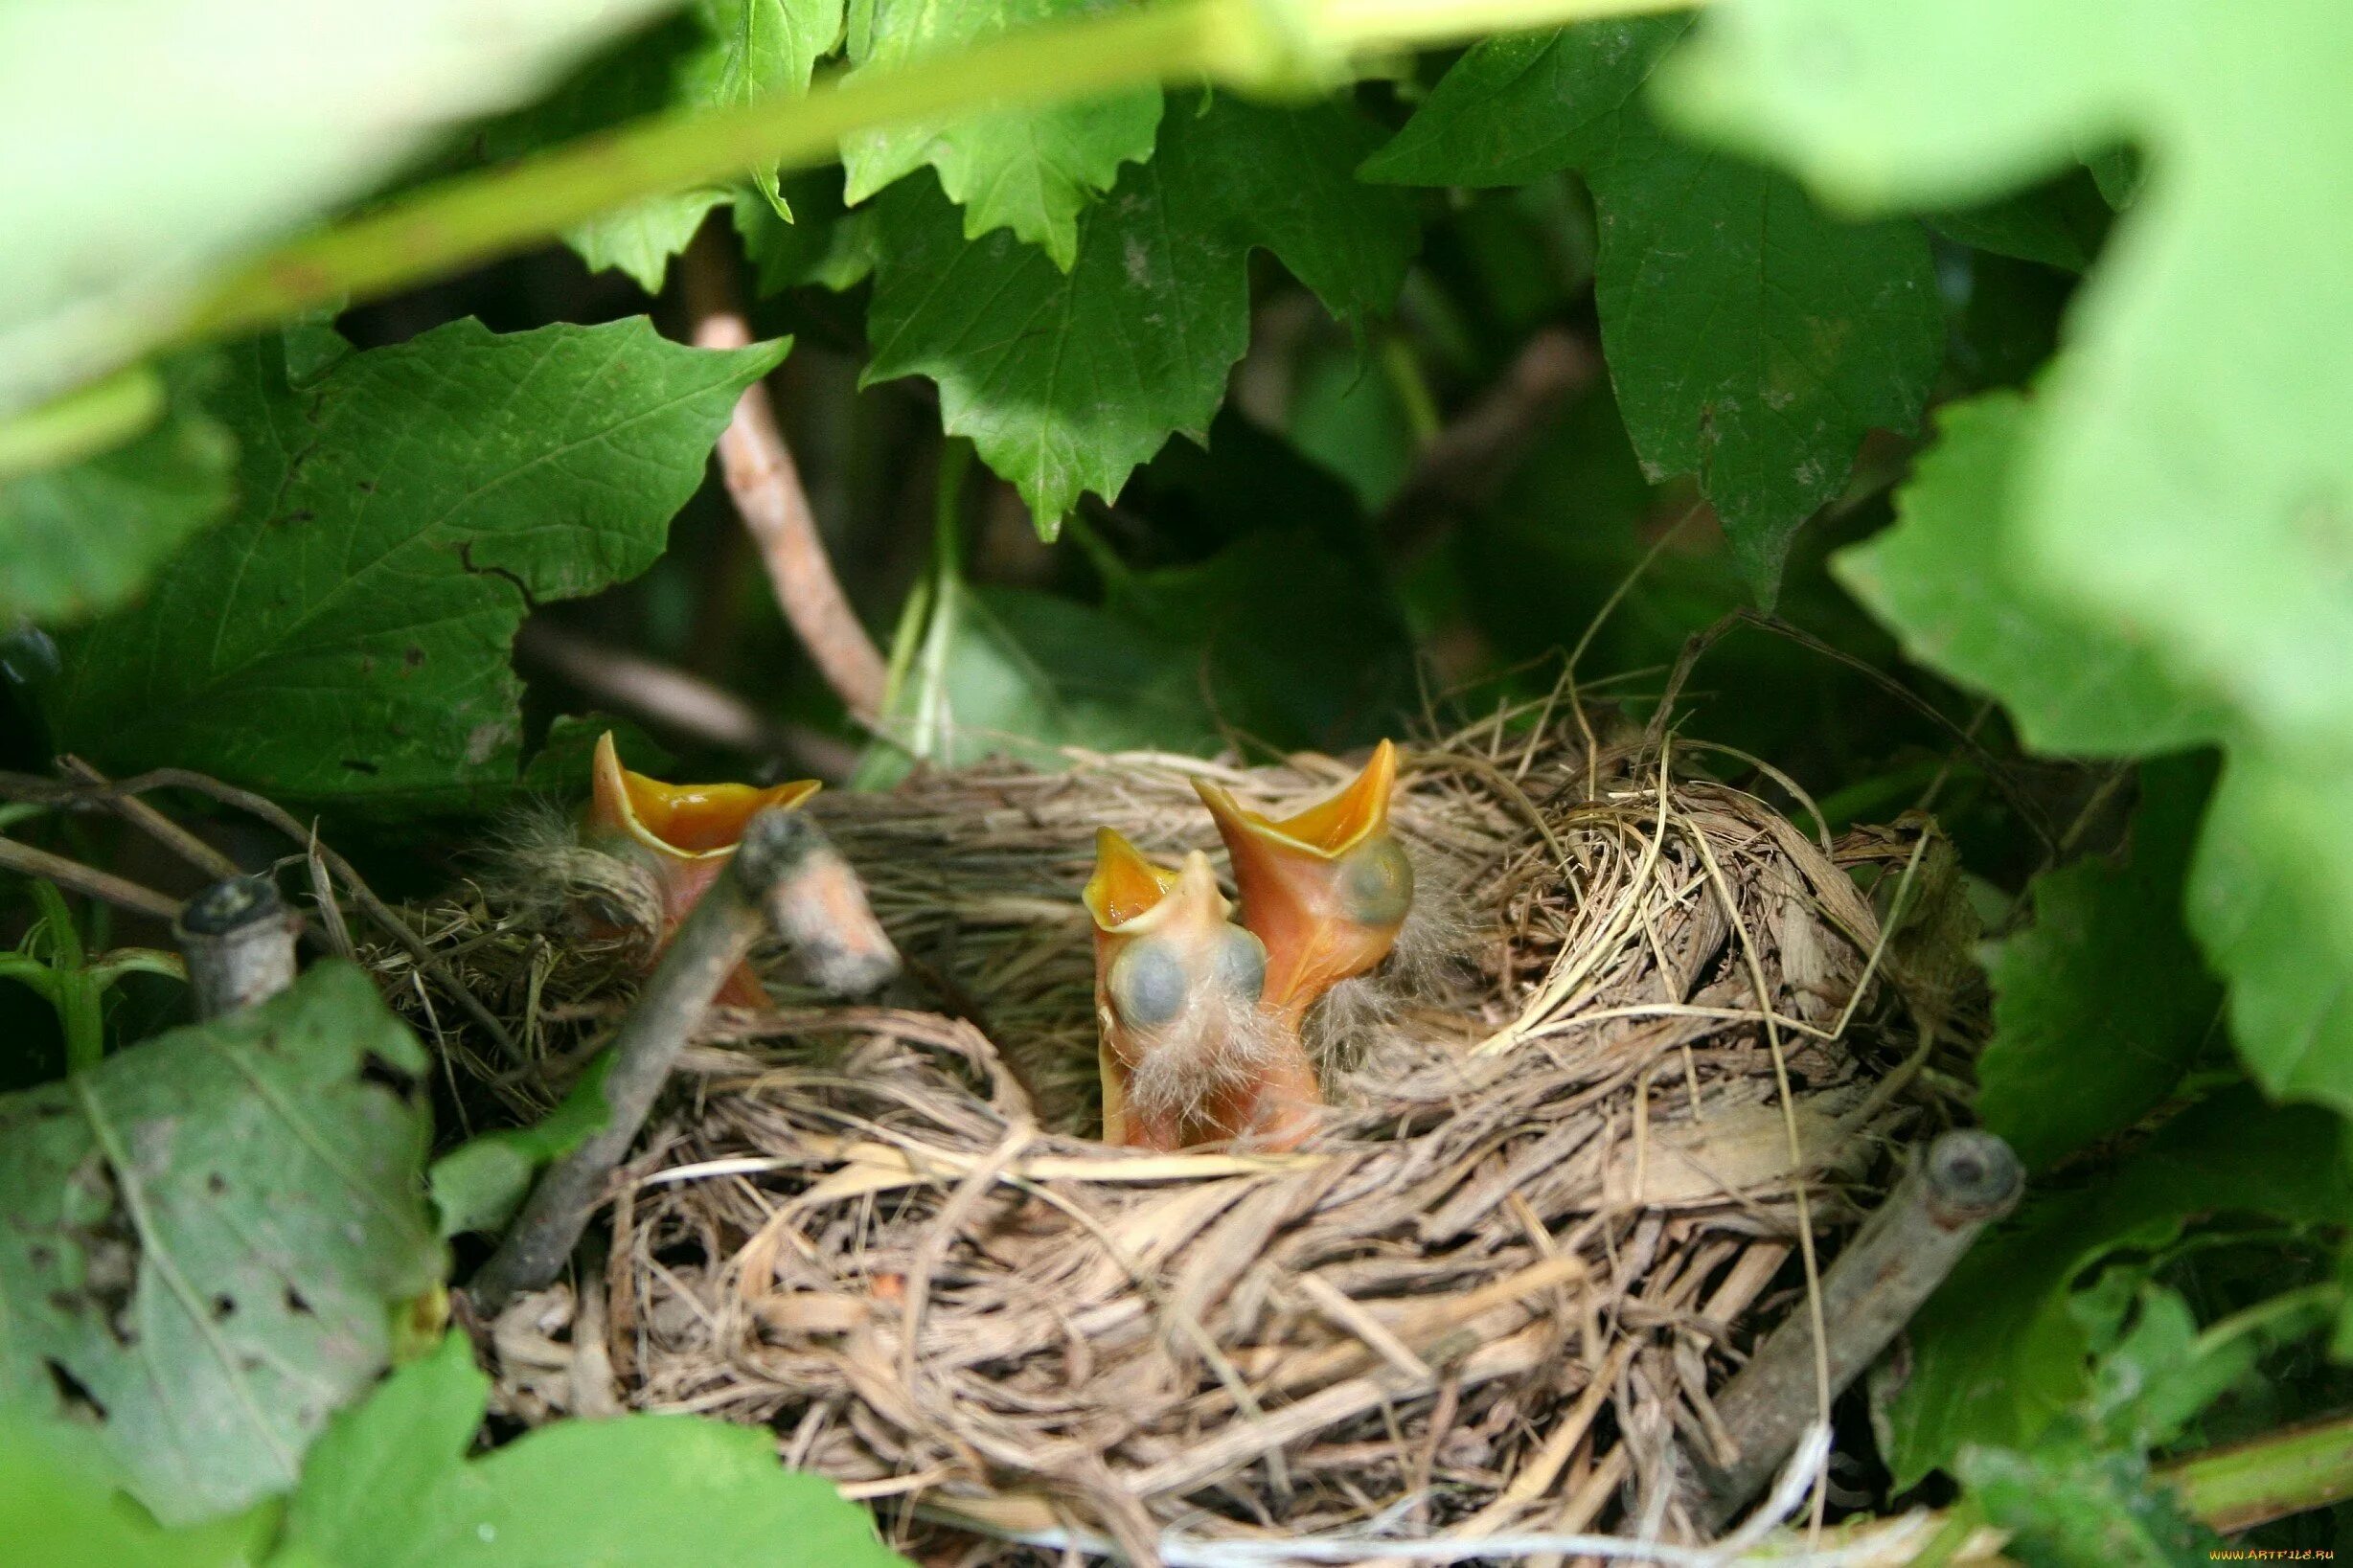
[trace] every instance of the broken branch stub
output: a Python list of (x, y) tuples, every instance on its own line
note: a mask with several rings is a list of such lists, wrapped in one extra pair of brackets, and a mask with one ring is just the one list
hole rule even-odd
[(288, 910), (274, 884), (267, 877), (238, 875), (217, 879), (190, 899), (174, 920), (173, 935), (187, 961), (194, 1010), (200, 1020), (220, 1017), (272, 997), (291, 986), (296, 974), (297, 918)]
[(752, 817), (730, 862), (682, 922), (612, 1042), (611, 1064), (603, 1083), (607, 1121), (542, 1175), (504, 1241), (468, 1286), (475, 1307), (489, 1316), (515, 1293), (546, 1286), (563, 1266), (601, 1200), (607, 1177), (628, 1152), (680, 1054), (725, 982), (765, 930), (786, 938), (816, 985), (846, 994), (863, 993), (886, 982), (898, 969), (898, 956), (870, 911), (857, 879), (815, 825), (790, 809), (769, 807)]
[[(1950, 1272), (1985, 1225), (2008, 1213), (2022, 1192), (2022, 1168), (2005, 1141), (1981, 1129), (1947, 1131), (1866, 1222), (1824, 1276), (1821, 1284), (1830, 1391), (1834, 1399), (1893, 1340)], [(1817, 1416), (1816, 1351), (1805, 1313), (1789, 1317), (1767, 1338), (1715, 1401), (1733, 1451), (1724, 1464), (1699, 1459), (1693, 1479), (1693, 1511), (1708, 1528), (1721, 1530), (1767, 1483)]]

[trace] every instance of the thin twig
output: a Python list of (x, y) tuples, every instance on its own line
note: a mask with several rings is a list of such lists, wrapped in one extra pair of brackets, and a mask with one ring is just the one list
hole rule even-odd
[[(505, 1055), (514, 1056), (514, 1039), (498, 1017), (451, 971), (410, 926), (379, 899), (346, 859), (321, 842), (288, 812), (265, 797), (185, 768), (160, 768), (103, 786), (77, 781), (58, 782), (22, 774), (0, 774), (0, 797), (24, 800), (103, 802), (113, 796), (135, 797), (159, 789), (184, 788), (261, 819), (327, 862), (336, 880), (377, 925), (395, 940), (418, 966), (443, 985)], [(175, 901), (158, 918), (169, 919), (179, 909)]]
[(181, 902), (138, 883), (0, 836), (0, 869), (27, 877), (46, 879), (59, 886), (123, 909), (168, 921), (178, 914)]
[[(112, 792), (100, 796), (103, 806), (215, 881), (240, 875), (243, 870), (235, 861), (141, 799)], [(80, 758), (68, 754), (56, 760), (60, 771), (82, 783), (110, 790), (111, 783), (101, 771)]]
[(813, 730), (774, 721), (730, 692), (683, 670), (586, 638), (538, 617), (524, 625), (516, 640), (516, 651), (528, 663), (565, 681), (601, 705), (680, 738), (755, 756), (774, 758), (830, 782), (844, 782), (856, 768), (855, 750)]
[[(881, 713), (886, 684), (886, 663), (842, 592), (764, 381), (755, 380), (744, 391), (717, 446), (727, 489), (766, 572), (780, 609), (826, 680), (854, 716), (872, 723)], [(734, 262), (715, 233), (707, 233), (684, 258), (683, 277), (697, 347), (737, 350), (753, 342), (733, 273)]]

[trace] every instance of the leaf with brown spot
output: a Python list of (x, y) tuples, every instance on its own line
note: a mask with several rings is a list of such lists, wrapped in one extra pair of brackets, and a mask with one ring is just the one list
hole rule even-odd
[(68, 1079), (0, 1100), (0, 1414), (90, 1424), (143, 1503), (168, 1523), (210, 1517), (291, 1487), (327, 1414), (367, 1390), (389, 1360), (391, 1307), (436, 1284), (445, 1261), (423, 1200), (429, 1117), (413, 1087), (425, 1055), (356, 968), (332, 963), (313, 969), (282, 997), (230, 1019), (171, 1033)]

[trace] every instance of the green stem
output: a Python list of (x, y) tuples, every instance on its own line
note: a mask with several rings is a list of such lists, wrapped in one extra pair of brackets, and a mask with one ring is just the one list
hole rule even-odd
[(748, 167), (800, 169), (833, 161), (843, 137), (878, 125), (943, 116), (978, 106), (1017, 106), (1104, 92), (1156, 79), (1199, 78), (1229, 68), (1237, 19), (1247, 21), (1254, 9), (1236, 0), (1175, 0), (1168, 4), (1022, 31), (967, 51), (876, 74), (834, 75), (804, 94), (720, 111), (666, 114), (491, 170), (452, 178), (314, 237), (294, 242), (229, 275), (198, 304), (180, 334), (187, 342), (235, 335), (346, 296), (354, 303), (539, 242), (599, 214), (651, 194), (730, 178)]
[(173, 347), (245, 333), (316, 307), (357, 303), (531, 246), (605, 211), (661, 193), (730, 178), (748, 168), (804, 169), (834, 161), (843, 137), (881, 125), (1077, 99), (1154, 82), (1203, 81), (1261, 92), (1296, 91), (1344, 79), (1351, 57), (1598, 18), (1686, 9), (1702, 0), (1160, 0), (1159, 4), (1028, 29), (965, 51), (885, 71), (832, 75), (804, 94), (719, 111), (669, 113), (498, 168), (451, 178), (230, 270), (201, 296), (170, 340)]
[(86, 954), (69, 907), (57, 884), (45, 879), (35, 879), (29, 884), (49, 942), (53, 967), (61, 970), (80, 969), (86, 961)]
[(57, 994), (55, 1000), (63, 1034), (68, 1074), (83, 1073), (97, 1067), (103, 1059), (104, 1047), (103, 1010), (104, 982), (86, 970), (57, 970)]
[(2283, 1429), (2246, 1443), (2212, 1449), (2164, 1466), (2159, 1474), (2181, 1491), (2190, 1512), (2216, 1530), (2228, 1533), (2353, 1499), (2353, 1414), (2301, 1426)]
[(0, 423), (0, 481), (24, 472), (65, 466), (126, 442), (158, 422), (168, 401), (162, 377), (149, 366), (134, 366)]

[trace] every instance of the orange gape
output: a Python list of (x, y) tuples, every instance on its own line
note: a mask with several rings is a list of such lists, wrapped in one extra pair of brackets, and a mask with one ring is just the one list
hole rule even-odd
[(1260, 1148), (1292, 1148), (1313, 1130), (1322, 1102), (1315, 1075), (1296, 1037), (1261, 1008), (1268, 956), (1259, 940), (1227, 920), (1229, 908), (1202, 853), (1194, 851), (1176, 871), (1153, 864), (1112, 829), (1098, 832), (1096, 869), (1083, 896), (1094, 924), (1099, 1050), (1107, 1143), (1171, 1151), (1203, 1143), (1245, 1139)]
[[(662, 917), (653, 950), (658, 954), (731, 857), (751, 817), (766, 807), (795, 808), (822, 787), (818, 781), (797, 781), (762, 788), (739, 784), (668, 784), (623, 768), (611, 734), (601, 737), (594, 755), (592, 798), (584, 815), (583, 840), (589, 846), (646, 867), (659, 895)], [(731, 973), (716, 998), (720, 1004), (765, 1008), (771, 999), (747, 964)]]
[(1359, 776), (1330, 800), (1280, 821), (1245, 809), (1222, 787), (1196, 779), (1196, 789), (1213, 816), (1231, 858), (1245, 926), (1261, 940), (1268, 953), (1266, 1005), (1295, 1034), (1311, 1005), (1336, 983), (1375, 968), (1392, 949), (1412, 900), (1413, 875), (1410, 861), (1388, 827), (1398, 762), (1396, 746), (1383, 739)]

